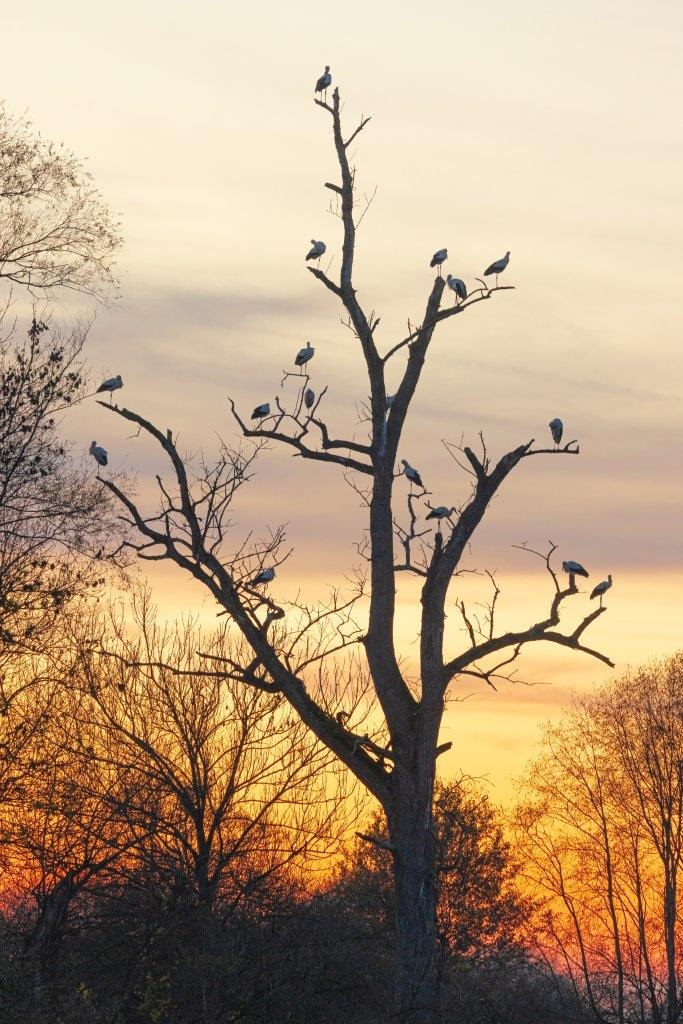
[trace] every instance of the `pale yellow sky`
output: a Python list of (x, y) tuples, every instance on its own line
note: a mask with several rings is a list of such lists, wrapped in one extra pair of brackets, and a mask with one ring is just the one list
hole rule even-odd
[[(122, 373), (125, 403), (178, 430), (191, 451), (232, 430), (224, 401), (231, 392), (246, 411), (277, 394), (282, 368), (308, 338), (316, 347), (314, 386), (330, 385), (325, 409), (336, 433), (354, 429), (355, 403), (367, 394), (353, 339), (339, 324), (339, 310), (303, 267), (310, 237), (324, 238), (338, 269), (340, 227), (327, 211), (328, 193), (320, 185), (335, 174), (326, 116), (312, 103), (312, 84), (328, 62), (341, 89), (349, 124), (365, 113), (373, 116), (357, 147), (358, 181), (377, 196), (359, 232), (356, 282), (361, 300), (383, 316), (378, 339), (388, 347), (421, 314), (432, 275), (426, 264), (435, 248), (449, 246), (449, 269), (468, 281), (509, 248), (512, 254), (506, 278), (518, 288), (446, 325), (434, 344), (402, 454), (420, 469), (439, 503), (455, 503), (467, 490), (438, 442), (484, 432), (492, 453), (546, 433), (548, 419), (559, 414), (584, 451), (579, 459), (527, 460), (499, 497), (472, 550), (471, 563), (499, 569), (508, 622), (522, 624), (542, 613), (545, 591), (513, 543), (557, 541), (562, 557), (579, 558), (599, 579), (612, 570), (616, 586), (592, 639), (623, 666), (680, 647), (683, 368), (680, 284), (683, 274), (682, 162), (683, 8), (678, 4), (506, 2), (477, 6), (346, 3), (342, 14), (323, 4), (129, 2), (107, 5), (37, 2), (3, 11), (3, 96), (11, 110), (26, 111), (43, 133), (86, 156), (99, 187), (124, 224), (123, 297), (117, 309), (100, 313), (89, 344), (94, 371)], [(284, 597), (303, 579), (311, 595), (358, 562), (352, 545), (363, 524), (357, 501), (330, 467), (311, 466), (273, 452), (238, 512), (245, 529), (287, 519), (296, 553), (279, 583)], [(478, 694), (449, 711), (444, 732), (456, 742), (445, 767), (490, 774), (502, 796), (530, 752), (538, 723), (557, 713), (570, 690), (604, 677), (601, 665), (547, 651), (529, 655), (521, 674), (540, 685)], [(103, 413), (88, 407), (68, 426), (85, 446), (93, 436), (110, 450), (112, 465), (149, 474), (152, 453)], [(158, 592), (167, 610), (202, 607), (201, 595), (166, 572)], [(401, 590), (401, 633), (409, 656), (416, 626), (414, 594)]]

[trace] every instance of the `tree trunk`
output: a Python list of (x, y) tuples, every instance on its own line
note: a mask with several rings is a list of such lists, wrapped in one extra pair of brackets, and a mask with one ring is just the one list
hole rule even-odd
[(76, 887), (73, 880), (73, 872), (68, 872), (43, 899), (40, 916), (35, 926), (26, 939), (24, 950), (25, 957), (32, 965), (32, 1010), (37, 1020), (47, 1009), (50, 972), (66, 921), (71, 902), (76, 892)]
[(430, 794), (419, 799), (413, 793), (401, 800), (389, 818), (389, 826), (394, 855), (395, 942), (395, 1024), (436, 1024), (439, 1019), (440, 958), (436, 918), (437, 896), (435, 882), (435, 851)]

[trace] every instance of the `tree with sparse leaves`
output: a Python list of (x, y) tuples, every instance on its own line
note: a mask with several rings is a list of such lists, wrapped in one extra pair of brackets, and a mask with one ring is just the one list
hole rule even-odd
[[(138, 539), (129, 542), (143, 559), (168, 559), (203, 585), (245, 640), (251, 653), (244, 663), (223, 666), (247, 686), (281, 694), (322, 743), (332, 750), (384, 808), (389, 838), (380, 842), (392, 858), (395, 916), (396, 1024), (432, 1024), (438, 1018), (439, 956), (436, 873), (437, 848), (433, 817), (436, 761), (452, 745), (438, 736), (449, 689), (467, 675), (491, 682), (528, 644), (549, 643), (585, 653), (611, 664), (606, 656), (584, 644), (584, 632), (606, 609), (598, 608), (567, 631), (559, 626), (561, 613), (578, 592), (573, 576), (563, 586), (552, 564), (553, 550), (541, 553), (551, 587), (550, 608), (532, 624), (500, 632), (495, 621), (497, 587), (487, 621), (476, 620), (457, 596), (454, 600), (466, 626), (466, 645), (453, 651), (444, 641), (445, 620), (461, 561), (476, 530), (506, 479), (529, 458), (578, 455), (576, 442), (553, 448), (535, 445), (533, 439), (518, 443), (496, 460), (469, 446), (448, 448), (471, 475), (471, 493), (435, 527), (423, 521), (426, 490), (411, 483), (406, 509), (406, 480), (401, 471), (401, 439), (436, 331), (453, 327), (477, 305), (496, 300), (510, 287), (482, 282), (464, 301), (445, 303), (445, 279), (435, 276), (420, 320), (402, 340), (382, 342), (379, 317), (361, 304), (354, 275), (358, 212), (354, 171), (348, 149), (368, 123), (367, 117), (347, 136), (342, 127), (340, 95), (335, 89), (330, 102), (315, 101), (330, 121), (340, 180), (325, 183), (338, 207), (342, 230), (341, 261), (338, 278), (317, 266), (308, 270), (340, 307), (354, 336), (359, 365), (365, 369), (368, 432), (365, 438), (332, 432), (323, 415), (325, 388), (310, 403), (308, 364), (296, 378), (295, 398), (278, 400), (270, 418), (254, 425), (231, 404), (235, 419), (246, 440), (237, 448), (223, 447), (216, 463), (195, 468), (184, 460), (171, 430), (161, 430), (140, 413), (113, 405), (106, 410), (155, 442), (167, 460), (170, 477), (158, 478), (160, 507), (144, 508), (116, 480), (104, 479), (104, 485), (119, 501)], [(345, 474), (366, 504), (369, 583), (359, 582), (357, 596), (368, 596), (367, 620), (353, 630), (346, 599), (337, 592), (318, 609), (285, 602), (278, 586), (254, 586), (255, 573), (286, 558), (283, 531), (275, 531), (259, 543), (230, 545), (234, 529), (231, 507), (249, 476), (255, 446), (268, 442)], [(354, 643), (362, 645), (382, 721), (372, 736), (345, 713), (344, 705), (316, 687), (310, 670), (331, 653)], [(399, 656), (395, 626), (397, 582), (403, 572), (421, 582), (419, 681), (409, 678)], [(398, 389), (389, 401), (386, 372), (403, 359)], [(325, 642), (317, 640), (321, 621), (328, 625)]]
[(117, 292), (113, 269), (116, 254), (121, 244), (119, 228), (80, 160), (62, 145), (55, 145), (43, 139), (26, 120), (12, 115), (0, 103), (0, 278), (28, 289), (35, 296), (47, 296), (66, 288), (106, 302)]

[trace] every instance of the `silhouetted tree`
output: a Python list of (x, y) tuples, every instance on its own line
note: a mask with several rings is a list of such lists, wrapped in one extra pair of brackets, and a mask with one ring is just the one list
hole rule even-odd
[(49, 295), (60, 289), (69, 289), (103, 300), (113, 296), (116, 286), (112, 271), (115, 255), (121, 244), (118, 224), (113, 219), (81, 161), (62, 145), (55, 145), (44, 140), (25, 119), (11, 115), (0, 103), (0, 278), (27, 288), (34, 294)]
[[(379, 317), (361, 306), (354, 274), (357, 223), (355, 183), (349, 148), (367, 123), (365, 118), (348, 136), (342, 131), (340, 94), (335, 90), (330, 103), (315, 101), (329, 117), (341, 181), (325, 183), (338, 206), (343, 232), (339, 279), (314, 266), (308, 269), (341, 306), (355, 340), (370, 392), (367, 407), (368, 437), (358, 440), (350, 424), (346, 438), (331, 430), (322, 415), (323, 388), (310, 408), (304, 400), (310, 375), (297, 375), (293, 402), (278, 399), (270, 419), (254, 427), (232, 406), (237, 424), (247, 439), (275, 442), (302, 458), (326, 464), (347, 475), (368, 509), (367, 544), (361, 547), (369, 563), (370, 586), (367, 622), (354, 633), (340, 626), (334, 647), (362, 642), (383, 722), (376, 735), (367, 735), (321, 697), (310, 681), (311, 660), (325, 658), (327, 649), (310, 654), (306, 644), (307, 626), (319, 618), (313, 609), (302, 611), (252, 584), (255, 572), (284, 560), (283, 531), (275, 531), (263, 544), (230, 550), (232, 503), (245, 479), (254, 448), (222, 449), (217, 463), (194, 470), (183, 460), (171, 430), (161, 430), (139, 413), (115, 406), (106, 409), (154, 440), (168, 460), (170, 479), (158, 478), (160, 507), (147, 510), (113, 480), (103, 482), (122, 504), (140, 538), (135, 546), (141, 558), (168, 559), (203, 585), (246, 640), (251, 656), (233, 670), (245, 685), (281, 694), (318, 739), (334, 752), (382, 806), (387, 817), (395, 894), (396, 1021), (400, 1024), (431, 1024), (438, 1015), (438, 950), (435, 840), (432, 819), (436, 759), (451, 744), (438, 742), (444, 704), (450, 684), (468, 674), (489, 682), (530, 643), (547, 642), (612, 662), (583, 643), (586, 628), (606, 609), (598, 608), (566, 632), (559, 629), (561, 608), (578, 592), (572, 577), (562, 586), (550, 562), (554, 547), (543, 556), (551, 586), (550, 609), (531, 625), (500, 631), (494, 621), (497, 587), (486, 623), (479, 623), (458, 603), (469, 638), (463, 650), (446, 650), (444, 631), (447, 599), (465, 551), (493, 499), (509, 475), (530, 456), (578, 454), (575, 441), (556, 449), (534, 446), (533, 440), (517, 444), (496, 461), (468, 446), (447, 449), (472, 475), (472, 493), (435, 529), (420, 522), (420, 502), (428, 493), (417, 484), (406, 501), (394, 500), (395, 481), (407, 484), (397, 467), (402, 435), (436, 329), (464, 317), (473, 306), (497, 297), (503, 288), (482, 283), (461, 304), (443, 306), (445, 279), (435, 277), (420, 322), (403, 338), (380, 348)], [(421, 583), (419, 683), (409, 679), (398, 658), (395, 635), (396, 581), (398, 573), (413, 574)], [(406, 358), (394, 397), (387, 400), (387, 371), (399, 358)], [(345, 602), (337, 596), (319, 612), (334, 622)]]
[(526, 873), (540, 906), (529, 931), (529, 940), (548, 963), (564, 974), (591, 1006), (593, 1019), (631, 1024), (671, 1024), (680, 1019), (683, 939), (679, 885), (683, 852), (683, 654), (630, 673), (592, 695), (576, 699), (560, 724), (547, 729), (541, 755), (531, 764), (525, 780), (525, 802), (518, 811), (517, 833)]

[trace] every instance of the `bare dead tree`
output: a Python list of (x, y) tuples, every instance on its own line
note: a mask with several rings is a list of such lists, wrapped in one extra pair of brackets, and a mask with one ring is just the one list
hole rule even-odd
[[(367, 117), (346, 137), (342, 129), (340, 94), (335, 90), (331, 103), (315, 101), (330, 120), (341, 181), (325, 183), (339, 204), (343, 235), (339, 279), (314, 266), (309, 270), (340, 304), (367, 373), (369, 434), (366, 440), (336, 436), (322, 417), (319, 401), (309, 410), (302, 401), (307, 377), (303, 374), (292, 410), (279, 401), (274, 419), (251, 427), (232, 402), (231, 407), (243, 435), (254, 443), (276, 442), (300, 457), (337, 466), (366, 498), (369, 516), (366, 550), (370, 568), (369, 610), (363, 630), (353, 636), (340, 629), (340, 645), (361, 641), (384, 722), (385, 743), (365, 742), (344, 719), (330, 715), (307, 687), (307, 660), (282, 643), (283, 631), (292, 637), (287, 606), (248, 584), (255, 570), (285, 557), (281, 534), (248, 550), (227, 551), (230, 500), (245, 480), (254, 448), (223, 452), (216, 467), (192, 477), (170, 430), (162, 431), (139, 413), (114, 406), (105, 408), (157, 442), (168, 460), (171, 483), (159, 480), (160, 510), (147, 513), (115, 481), (102, 481), (121, 503), (140, 540), (129, 542), (143, 558), (168, 559), (204, 585), (254, 653), (246, 665), (230, 666), (246, 685), (282, 694), (302, 720), (380, 802), (387, 817), (395, 885), (396, 927), (396, 1019), (399, 1024), (431, 1024), (438, 1016), (436, 897), (434, 881), (435, 848), (432, 815), (436, 759), (450, 744), (439, 744), (439, 732), (449, 685), (469, 673), (490, 681), (492, 674), (514, 661), (526, 644), (544, 642), (587, 653), (610, 665), (609, 658), (582, 644), (585, 631), (605, 610), (597, 609), (570, 633), (560, 630), (560, 613), (577, 591), (573, 581), (563, 589), (551, 565), (552, 549), (543, 556), (553, 585), (549, 611), (532, 625), (499, 634), (493, 623), (483, 638), (470, 629), (468, 646), (462, 651), (445, 651), (444, 626), (449, 589), (469, 543), (493, 499), (509, 475), (527, 458), (548, 454), (578, 454), (576, 442), (557, 450), (535, 447), (533, 440), (517, 444), (495, 462), (467, 446), (462, 448), (463, 463), (472, 477), (472, 492), (459, 511), (440, 525), (429, 544), (412, 516), (399, 533), (399, 558), (396, 554), (394, 486), (401, 437), (435, 331), (482, 302), (494, 301), (511, 286), (490, 287), (484, 282), (461, 304), (442, 306), (445, 280), (435, 278), (420, 323), (382, 353), (377, 340), (379, 317), (361, 306), (353, 274), (356, 242), (355, 175), (348, 149), (368, 123)], [(401, 667), (395, 639), (396, 572), (414, 572), (421, 580), (419, 683), (410, 683)], [(385, 373), (399, 355), (407, 360), (391, 404), (387, 402)], [(409, 553), (422, 541), (422, 556), (415, 559)], [(325, 614), (338, 619), (338, 605)], [(498, 656), (498, 669), (485, 667)]]
[(44, 140), (26, 120), (11, 115), (0, 104), (0, 278), (27, 288), (34, 295), (49, 295), (60, 289), (68, 289), (105, 301), (115, 296), (116, 284), (112, 271), (115, 255), (121, 244), (119, 229), (81, 162), (62, 145), (55, 145)]

